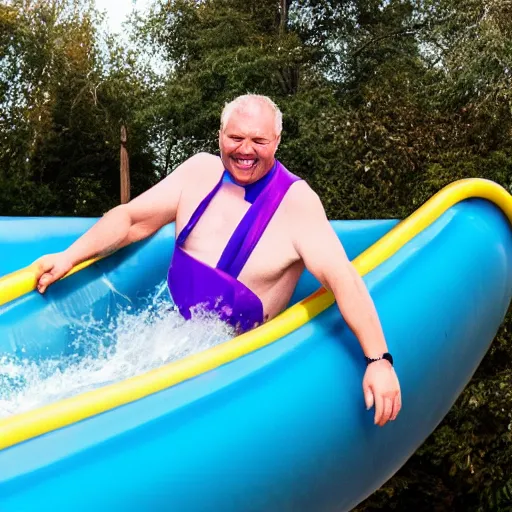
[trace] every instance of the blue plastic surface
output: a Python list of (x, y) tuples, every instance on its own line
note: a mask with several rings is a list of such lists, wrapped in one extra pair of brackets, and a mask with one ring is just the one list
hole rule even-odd
[[(43, 506), (52, 511), (141, 511), (218, 512), (349, 511), (396, 472), (440, 422), (471, 377), (493, 339), (508, 309), (512, 293), (512, 233), (508, 220), (494, 205), (480, 200), (470, 200), (456, 206), (365, 278), (378, 310), (402, 385), (403, 409), (397, 421), (381, 429), (373, 424), (373, 411), (365, 411), (361, 382), (365, 367), (359, 346), (335, 305), (298, 330), (268, 346), (231, 363), (133, 403), (0, 451), (0, 511), (5, 512), (33, 511)], [(68, 329), (73, 320), (88, 310), (104, 316), (113, 311), (112, 304), (120, 300), (140, 301), (164, 277), (173, 247), (173, 229), (171, 225), (146, 242), (127, 249), (53, 286), (43, 298), (35, 292), (0, 309), (0, 354), (25, 350), (34, 359), (68, 352)], [(25, 265), (41, 254), (62, 248), (62, 240), (52, 241), (60, 222), (53, 219), (17, 220), (27, 228), (18, 241), (6, 238), (0, 221), (0, 242), (4, 250), (19, 250), (19, 262)], [(333, 222), (351, 259), (395, 225), (395, 221)], [(302, 277), (292, 301), (305, 297), (319, 286), (307, 272)], [(70, 219), (65, 235), (75, 238), (90, 225), (91, 220)], [(31, 230), (39, 235), (35, 245), (21, 243)]]

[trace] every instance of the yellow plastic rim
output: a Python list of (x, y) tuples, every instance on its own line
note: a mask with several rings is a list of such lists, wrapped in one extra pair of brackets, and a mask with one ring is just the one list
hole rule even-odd
[[(37, 409), (9, 417), (0, 421), (0, 450), (147, 396), (216, 368), (272, 343), (300, 327), (335, 303), (334, 295), (322, 287), (313, 294), (289, 308), (268, 323), (220, 345), (138, 376), (41, 407)], [(354, 260), (353, 264), (362, 276), (379, 266), (413, 238), (431, 224), (452, 206), (468, 198), (483, 198), (499, 206), (512, 223), (512, 196), (502, 187), (491, 181), (480, 179), (467, 179), (454, 182), (443, 189)], [(34, 268), (30, 266), (0, 279), (0, 306), (34, 290), (36, 283)], [(71, 271), (68, 276), (98, 260), (94, 259), (83, 263)]]

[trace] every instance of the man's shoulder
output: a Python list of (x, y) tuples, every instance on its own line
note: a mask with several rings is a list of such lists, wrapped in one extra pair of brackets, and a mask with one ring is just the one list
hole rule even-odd
[(217, 156), (213, 154), (205, 152), (200, 152), (187, 159), (184, 163), (187, 167), (199, 174), (204, 173), (210, 173), (214, 170), (222, 171), (223, 165), (221, 159)]
[(207, 186), (216, 181), (218, 181), (223, 171), (222, 161), (219, 157), (209, 153), (204, 152), (200, 152), (188, 158), (175, 169), (168, 177), (169, 183), (173, 183), (181, 182), (183, 186), (188, 187), (189, 185), (195, 187), (203, 183)]
[(304, 179), (300, 179), (292, 184), (286, 197), (286, 202), (291, 210), (298, 209), (302, 210), (311, 207), (321, 207), (321, 201), (318, 195)]
[(213, 165), (218, 164), (222, 165), (220, 158), (220, 157), (211, 153), (205, 152), (198, 152), (191, 157), (190, 156), (189, 161), (201, 162), (202, 163)]

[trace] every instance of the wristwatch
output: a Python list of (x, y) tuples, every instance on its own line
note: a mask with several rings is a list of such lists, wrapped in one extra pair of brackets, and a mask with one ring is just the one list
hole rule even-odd
[(391, 354), (389, 353), (385, 353), (381, 356), (377, 358), (370, 358), (365, 356), (365, 358), (367, 365), (380, 360), (387, 360), (393, 367), (393, 358)]

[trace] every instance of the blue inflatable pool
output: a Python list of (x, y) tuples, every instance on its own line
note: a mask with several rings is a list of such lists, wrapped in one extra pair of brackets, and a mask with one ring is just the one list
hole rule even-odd
[[(41, 510), (63, 511), (292, 512), (349, 511), (391, 477), (439, 424), (473, 374), (492, 341), (508, 309), (512, 295), (512, 197), (498, 185), (481, 179), (452, 183), (405, 221), (333, 221), (333, 226), (366, 283), (377, 307), (402, 385), (403, 409), (397, 420), (380, 429), (373, 424), (373, 411), (366, 411), (361, 386), (365, 365), (359, 345), (342, 319), (330, 293), (323, 289), (307, 271), (302, 277), (288, 309), (277, 318), (255, 330), (213, 348), (130, 379), (0, 420), (0, 512), (15, 512)], [(58, 218), (4, 218), (0, 220), (0, 276), (0, 355), (21, 355), (35, 360), (66, 355), (71, 351), (70, 328), (74, 320), (91, 311), (99, 318), (116, 313), (112, 305), (122, 296), (136, 307), (164, 279), (174, 244), (174, 226), (167, 226), (152, 238), (99, 261), (90, 262), (50, 288), (43, 297), (36, 292), (30, 263), (42, 254), (63, 249), (93, 224), (94, 219)]]

